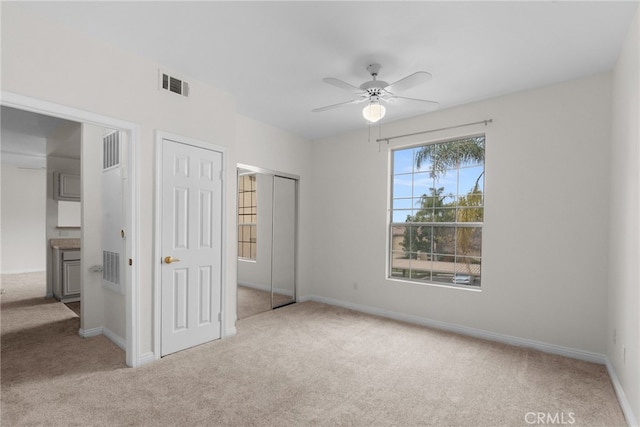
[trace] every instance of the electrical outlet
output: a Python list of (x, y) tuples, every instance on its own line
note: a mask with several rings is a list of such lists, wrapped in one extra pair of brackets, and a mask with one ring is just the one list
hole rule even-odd
[(615, 328), (613, 331), (613, 344), (616, 344), (617, 338), (617, 331)]

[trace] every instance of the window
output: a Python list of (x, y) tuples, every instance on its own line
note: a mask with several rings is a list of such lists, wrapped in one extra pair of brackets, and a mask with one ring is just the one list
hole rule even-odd
[(257, 191), (256, 174), (242, 175), (238, 177), (238, 257), (242, 259), (252, 260), (256, 260), (257, 250)]
[(427, 282), (479, 288), (481, 280), (483, 207), (484, 203), (484, 155), (485, 135), (401, 149), (392, 150), (392, 180), (390, 236), (390, 277), (422, 283)]

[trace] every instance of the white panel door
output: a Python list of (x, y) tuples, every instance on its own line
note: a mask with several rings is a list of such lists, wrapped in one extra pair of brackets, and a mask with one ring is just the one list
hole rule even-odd
[(161, 238), (162, 256), (161, 315), (161, 355), (165, 355), (220, 338), (221, 334), (220, 314), (221, 310), (222, 183), (221, 179), (222, 153), (164, 139), (162, 145), (162, 213)]

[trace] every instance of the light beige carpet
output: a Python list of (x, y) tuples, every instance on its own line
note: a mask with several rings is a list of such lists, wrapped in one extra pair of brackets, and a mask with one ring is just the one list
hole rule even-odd
[(322, 425), (383, 426), (528, 426), (526, 414), (539, 412), (562, 416), (576, 426), (621, 426), (626, 425), (604, 366), (418, 327), (313, 302), (300, 303), (238, 321), (238, 335), (174, 354), (136, 369), (124, 368), (124, 353), (102, 336), (83, 340), (77, 336), (78, 320), (71, 311), (13, 284), (2, 284), (8, 291), (2, 298), (2, 425), (87, 426), (291, 426)]
[(65, 306), (72, 311), (78, 316), (82, 315), (81, 314), (81, 305), (80, 301), (75, 302), (65, 303)]

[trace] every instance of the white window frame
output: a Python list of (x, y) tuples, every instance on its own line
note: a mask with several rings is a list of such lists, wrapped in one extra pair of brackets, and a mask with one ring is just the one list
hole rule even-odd
[[(480, 282), (483, 259), (482, 254), (483, 240), (480, 236), (480, 255), (474, 257), (480, 261), (477, 277), (471, 273), (469, 283), (462, 283), (461, 276), (463, 272), (457, 270), (457, 265), (455, 261), (451, 275), (451, 280), (432, 280), (434, 270), (433, 251), (429, 254), (431, 258), (430, 279), (412, 277), (412, 261), (411, 254), (402, 260), (408, 262), (409, 277), (394, 275), (394, 271), (400, 263), (398, 261), (394, 268), (394, 260), (400, 260), (393, 255), (399, 252), (397, 247), (398, 243), (397, 236), (394, 241), (394, 228), (402, 226), (403, 228), (408, 224), (417, 226), (448, 227), (456, 229), (472, 227), (478, 229), (482, 232), (484, 223), (485, 199), (484, 175), (486, 171), (486, 160), (482, 161), (482, 183), (481, 187), (482, 203), (478, 207), (482, 207), (482, 220), (473, 222), (461, 222), (456, 220), (449, 222), (430, 221), (426, 222), (394, 222), (394, 211), (402, 211), (402, 209), (394, 209), (394, 201), (402, 199), (394, 196), (394, 181), (397, 175), (411, 176), (412, 186), (415, 181), (415, 176), (419, 173), (423, 173), (427, 169), (422, 168), (418, 171), (414, 170), (409, 173), (398, 173), (395, 169), (394, 159), (396, 151), (411, 150), (430, 145), (450, 143), (480, 137), (484, 138), (484, 148), (483, 159), (486, 152), (486, 134), (482, 133), (436, 140), (398, 147), (389, 150), (389, 182), (387, 231), (388, 235), (387, 246), (387, 280), (458, 288), (477, 291), (481, 290)], [(470, 259), (471, 255), (453, 253), (454, 261), (465, 256)], [(466, 168), (458, 166), (455, 170), (459, 186), (459, 170)], [(455, 197), (459, 197), (465, 195), (459, 187)], [(461, 205), (456, 204), (456, 213)], [(457, 238), (454, 238), (455, 243), (457, 246)]]

